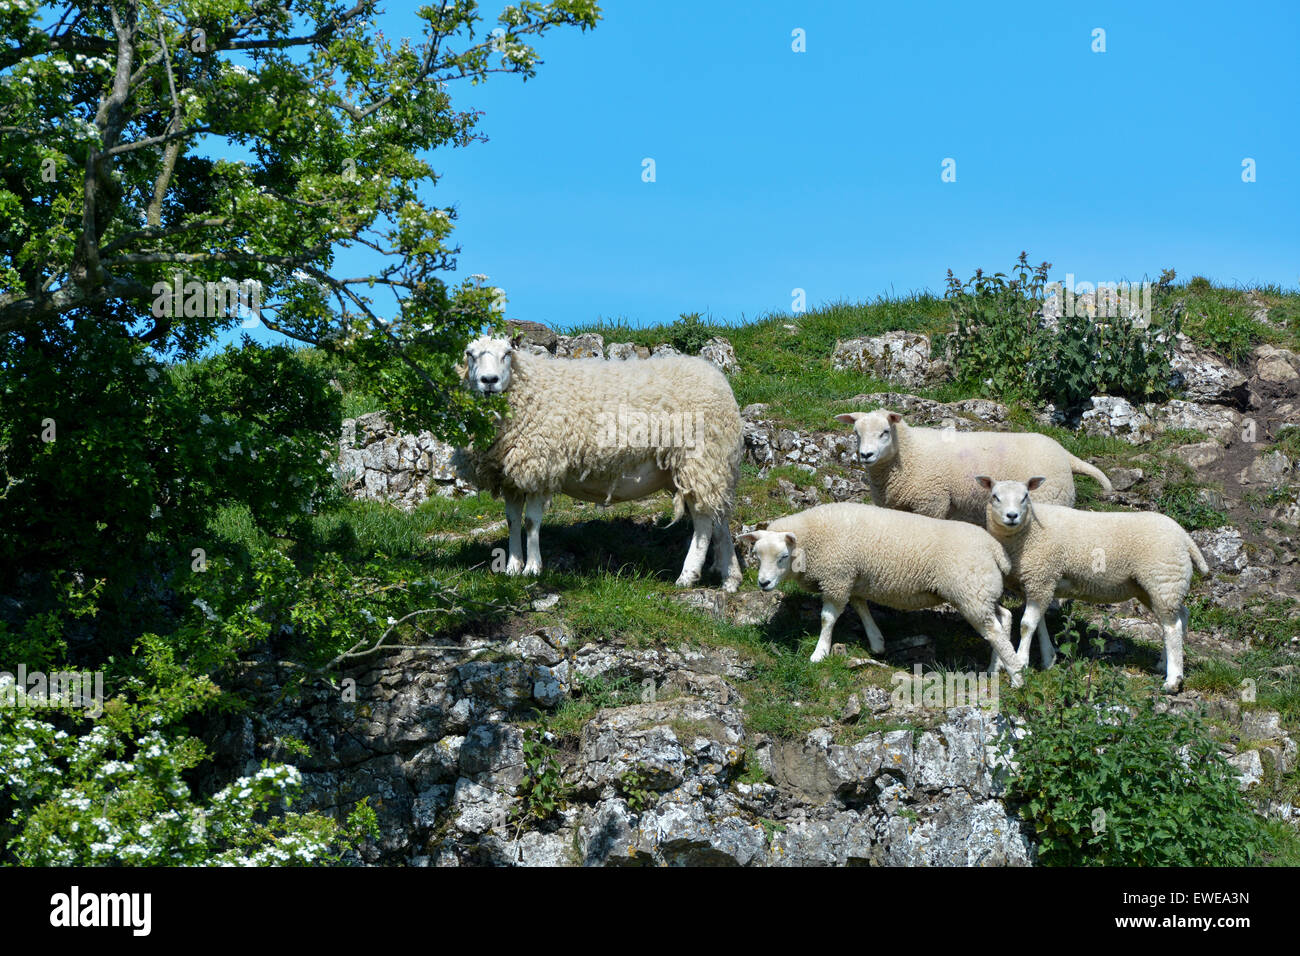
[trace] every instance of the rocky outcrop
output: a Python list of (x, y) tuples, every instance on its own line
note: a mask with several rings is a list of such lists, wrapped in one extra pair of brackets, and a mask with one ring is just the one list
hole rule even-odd
[(1171, 362), (1172, 370), (1170, 385), (1175, 391), (1182, 390), (1186, 399), (1191, 402), (1226, 405), (1242, 411), (1250, 407), (1250, 390), (1246, 376), (1225, 363), (1212, 353), (1197, 347), (1180, 332)]
[(903, 331), (891, 331), (882, 335), (837, 342), (832, 357), (833, 368), (850, 369), (875, 378), (913, 388), (938, 384), (950, 376), (950, 370), (945, 362), (931, 358), (931, 344), (928, 337), (916, 333)]
[(347, 490), (356, 498), (388, 501), (405, 510), (411, 510), (431, 496), (453, 497), (475, 493), (473, 487), (457, 477), (451, 466), (453, 447), (436, 439), (427, 430), (415, 435), (400, 433), (389, 424), (383, 412), (375, 412), (344, 421), (337, 452), (336, 472)]
[[(300, 806), (344, 813), (364, 797), (377, 809), (382, 835), (363, 849), (366, 862), (426, 865), (804, 865), (861, 863), (880, 865), (1027, 865), (1034, 853), (1014, 814), (1003, 805), (995, 739), (1006, 727), (999, 717), (972, 707), (935, 711), (932, 729), (865, 732), (856, 741), (841, 743), (824, 727), (792, 741), (749, 734), (739, 685), (751, 674), (748, 662), (729, 648), (635, 649), (609, 643), (577, 643), (564, 627), (550, 627), (514, 638), (464, 636), (462, 648), (405, 649), (352, 672), (339, 690), (317, 685), (278, 705), (237, 715), (215, 746), (219, 760), (235, 772), (288, 756), (281, 741), (294, 736), (310, 745)], [(530, 769), (524, 752), (531, 718), (553, 711), (595, 679), (631, 687), (628, 701), (593, 712), (570, 747), (550, 736), (551, 754), (561, 768), (562, 806), (550, 819), (521, 820)], [(269, 662), (240, 675), (245, 688), (275, 698), (284, 677)], [(879, 690), (867, 706), (878, 713), (890, 708), (889, 694)]]

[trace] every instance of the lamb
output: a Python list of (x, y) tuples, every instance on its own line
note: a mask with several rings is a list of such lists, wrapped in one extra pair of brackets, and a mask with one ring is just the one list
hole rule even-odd
[(1189, 616), (1185, 601), (1192, 577), (1193, 566), (1203, 574), (1208, 570), (1204, 557), (1188, 533), (1173, 519), (1154, 512), (1091, 512), (1032, 501), (1030, 495), (1043, 485), (1044, 477), (1034, 476), (1028, 482), (998, 481), (979, 475), (976, 480), (987, 492), (986, 528), (1003, 544), (1013, 566), (1008, 582), (1022, 591), (1026, 600), (1017, 655), (1022, 668), (1028, 661), (1031, 636), (1037, 628), (1044, 667), (1050, 667), (1056, 654), (1042, 616), (1044, 609), (1054, 596), (1101, 604), (1137, 598), (1154, 613), (1162, 626), (1164, 642), (1165, 691), (1178, 692), (1183, 680), (1183, 647)]
[[(728, 525), (742, 452), (743, 428), (733, 393), (723, 374), (706, 360), (688, 356), (665, 356), (630, 362), (609, 362), (603, 359), (559, 359), (519, 351), (511, 340), (482, 336), (466, 348), (464, 374), (470, 388), (484, 394), (505, 394), (510, 408), (491, 447), (484, 452), (461, 450), (456, 457), (457, 471), (470, 482), (505, 499), (509, 536), (508, 574), (541, 574), (539, 528), (547, 503), (557, 493), (604, 504), (642, 498), (669, 489), (674, 498), (674, 522), (688, 512), (693, 520), (693, 536), (677, 585), (690, 587), (698, 581), (712, 539), (715, 567), (728, 591), (736, 591), (742, 576)], [(528, 536), (525, 562), (521, 530)]]
[(1094, 477), (1106, 492), (1113, 490), (1108, 479), (1099, 469), (1069, 453), (1050, 437), (1035, 433), (959, 432), (953, 429), (932, 429), (907, 426), (900, 414), (883, 409), (871, 412), (855, 412), (836, 416), (837, 420), (852, 425), (857, 437), (859, 460), (866, 465), (870, 494), (875, 504), (933, 517), (964, 521), (984, 526), (986, 500), (973, 480), (976, 474), (989, 474), (1001, 479), (1026, 479), (1035, 474), (1046, 478), (1039, 500), (1069, 507), (1075, 502), (1074, 472)]
[(883, 636), (870, 613), (867, 600), (895, 609), (914, 610), (951, 602), (978, 633), (988, 641), (1018, 686), (1021, 666), (1010, 642), (1011, 613), (998, 605), (1010, 563), (999, 543), (982, 529), (963, 523), (951, 522), (865, 504), (847, 502), (822, 505), (771, 522), (767, 528), (742, 535), (739, 540), (751, 544), (759, 562), (758, 583), (763, 591), (772, 591), (788, 574), (804, 590), (822, 593), (821, 635), (810, 660), (816, 664), (829, 653), (833, 626), (848, 602), (860, 616), (874, 654), (884, 652)]

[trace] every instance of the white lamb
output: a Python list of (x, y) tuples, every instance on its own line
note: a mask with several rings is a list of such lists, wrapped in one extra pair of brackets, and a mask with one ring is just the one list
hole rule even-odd
[(758, 583), (765, 592), (775, 589), (788, 573), (801, 588), (823, 595), (820, 638), (810, 660), (820, 662), (830, 650), (833, 626), (846, 605), (851, 603), (861, 618), (873, 652), (884, 652), (883, 636), (870, 613), (867, 601), (902, 610), (922, 609), (950, 602), (994, 650), (1018, 686), (1020, 665), (1010, 641), (1011, 613), (998, 605), (1010, 562), (997, 541), (981, 528), (863, 504), (848, 502), (822, 505), (771, 522), (767, 528), (740, 536), (740, 540), (751, 544), (759, 562)]
[(1089, 512), (1032, 501), (1029, 494), (1041, 486), (1044, 478), (1036, 476), (1027, 481), (996, 481), (980, 475), (977, 482), (987, 491), (986, 528), (1004, 545), (1013, 567), (1007, 581), (1026, 597), (1017, 656), (1022, 667), (1028, 662), (1031, 637), (1037, 628), (1044, 667), (1050, 667), (1056, 655), (1042, 613), (1053, 597), (1078, 599), (1099, 605), (1137, 598), (1155, 614), (1163, 629), (1166, 692), (1177, 692), (1183, 681), (1183, 647), (1189, 615), (1185, 602), (1194, 567), (1203, 574), (1209, 570), (1199, 549), (1188, 533), (1173, 519), (1154, 512)]
[(1074, 505), (1075, 495), (1073, 473), (1087, 474), (1097, 480), (1105, 491), (1113, 490), (1108, 479), (1099, 469), (1069, 453), (1052, 438), (1038, 433), (966, 432), (907, 426), (900, 414), (884, 409), (838, 415), (837, 420), (852, 425), (858, 440), (858, 458), (865, 466), (870, 491), (874, 504), (933, 517), (964, 521), (983, 526), (986, 500), (973, 478), (979, 474), (993, 475), (1000, 479), (1026, 479), (1037, 474), (1046, 478), (1040, 500), (1066, 506)]
[[(688, 511), (694, 522), (693, 536), (677, 585), (693, 586), (699, 579), (712, 538), (715, 567), (729, 592), (737, 589), (742, 575), (728, 526), (742, 451), (743, 427), (731, 388), (722, 373), (706, 360), (687, 356), (665, 356), (630, 362), (610, 362), (603, 359), (559, 359), (520, 351), (506, 338), (480, 337), (467, 346), (465, 376), (470, 387), (483, 394), (505, 393), (510, 409), (488, 451), (460, 451), (456, 466), (468, 481), (505, 499), (509, 536), (508, 573), (537, 575), (541, 570), (539, 528), (548, 500), (559, 491), (582, 500), (604, 503), (628, 501), (668, 489), (674, 496), (674, 522)], [(527, 558), (525, 562), (521, 528), (527, 534)]]

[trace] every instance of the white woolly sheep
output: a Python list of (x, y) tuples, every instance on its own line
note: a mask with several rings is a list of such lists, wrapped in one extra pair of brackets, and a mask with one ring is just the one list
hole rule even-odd
[(1047, 479), (1039, 500), (1065, 506), (1072, 506), (1075, 500), (1073, 473), (1087, 474), (1097, 480), (1105, 491), (1112, 491), (1110, 482), (1099, 469), (1069, 453), (1052, 438), (1038, 433), (959, 432), (952, 428), (934, 429), (908, 426), (898, 413), (884, 409), (838, 415), (837, 420), (852, 425), (857, 436), (859, 461), (865, 465), (871, 497), (875, 504), (933, 517), (964, 521), (983, 526), (986, 500), (973, 479), (978, 474), (989, 474), (1001, 479), (1025, 479), (1038, 474)]
[[(510, 340), (484, 336), (467, 346), (465, 374), (469, 387), (483, 394), (505, 393), (510, 409), (492, 446), (485, 452), (461, 450), (455, 459), (459, 472), (472, 483), (505, 499), (509, 536), (508, 574), (540, 574), (539, 530), (545, 507), (555, 493), (604, 504), (633, 500), (668, 489), (674, 496), (674, 522), (689, 511), (694, 523), (693, 536), (677, 585), (693, 586), (699, 579), (712, 538), (715, 565), (727, 591), (735, 591), (742, 577), (728, 525), (742, 452), (743, 428), (734, 396), (724, 376), (706, 360), (687, 356), (668, 356), (628, 362), (610, 362), (603, 359), (560, 359), (518, 351)], [(527, 534), (527, 561), (520, 532)]]
[(1003, 592), (1004, 574), (1012, 567), (1000, 544), (988, 533), (969, 524), (941, 520), (864, 504), (846, 502), (822, 505), (771, 522), (766, 529), (742, 535), (740, 540), (751, 544), (759, 562), (758, 582), (761, 589), (771, 591), (789, 574), (801, 588), (823, 595), (820, 638), (810, 660), (820, 662), (830, 650), (833, 626), (847, 603), (851, 603), (861, 618), (873, 652), (884, 652), (883, 638), (870, 613), (867, 601), (902, 610), (922, 609), (948, 602), (990, 643), (1017, 685), (1020, 667), (1010, 640), (1011, 613), (998, 605)]
[(1022, 591), (1025, 601), (1017, 656), (1022, 666), (1028, 662), (1031, 637), (1037, 628), (1044, 667), (1050, 667), (1056, 655), (1042, 613), (1054, 596), (1097, 604), (1114, 603), (1136, 598), (1155, 614), (1164, 632), (1165, 691), (1177, 692), (1183, 680), (1183, 647), (1189, 615), (1185, 602), (1194, 567), (1203, 574), (1208, 571), (1204, 557), (1190, 535), (1173, 519), (1154, 512), (1090, 512), (1031, 501), (1030, 493), (1037, 490), (1045, 479), (1036, 475), (1027, 482), (996, 481), (981, 475), (976, 480), (987, 492), (986, 527), (1004, 546), (1013, 566), (1007, 582)]

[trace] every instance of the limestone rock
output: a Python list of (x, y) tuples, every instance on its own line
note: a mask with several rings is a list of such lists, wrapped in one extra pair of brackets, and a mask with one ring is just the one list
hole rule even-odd
[(945, 362), (931, 358), (931, 345), (928, 337), (916, 333), (901, 331), (891, 331), (882, 335), (837, 342), (832, 358), (833, 367), (840, 369), (850, 369), (884, 380), (911, 387), (935, 384), (944, 380), (950, 374)]

